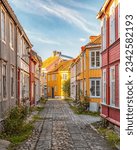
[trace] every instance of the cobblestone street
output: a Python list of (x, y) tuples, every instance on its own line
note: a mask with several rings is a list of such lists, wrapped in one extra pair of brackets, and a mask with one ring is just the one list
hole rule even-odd
[(90, 127), (90, 123), (100, 120), (100, 118), (98, 117), (94, 117), (83, 115), (75, 115), (69, 107), (69, 106), (65, 101), (59, 100), (49, 100), (46, 105), (44, 110), (41, 115), (44, 117), (44, 121), (37, 122), (36, 125), (39, 126), (40, 134), (36, 137), (32, 137), (32, 140), (27, 141), (23, 146), (18, 149), (22, 150), (26, 149), (31, 150), (29, 149), (34, 150), (32, 149), (39, 150), (112, 150), (112, 149), (105, 140), (99, 135)]

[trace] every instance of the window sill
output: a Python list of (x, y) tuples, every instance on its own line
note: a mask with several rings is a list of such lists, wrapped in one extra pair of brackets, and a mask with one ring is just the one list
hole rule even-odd
[(101, 98), (101, 96), (90, 96), (90, 98)]
[(112, 108), (120, 110), (120, 108), (118, 107), (113, 106), (115, 105), (109, 105), (105, 103), (101, 103), (101, 105), (102, 105)]
[(90, 69), (94, 69), (94, 70), (102, 68), (100, 67), (90, 67)]

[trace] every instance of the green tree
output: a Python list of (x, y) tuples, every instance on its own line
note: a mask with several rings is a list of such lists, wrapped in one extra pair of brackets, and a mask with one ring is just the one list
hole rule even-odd
[(65, 81), (64, 80), (63, 86), (63, 90), (65, 98), (66, 97), (70, 97), (70, 79), (69, 79)]

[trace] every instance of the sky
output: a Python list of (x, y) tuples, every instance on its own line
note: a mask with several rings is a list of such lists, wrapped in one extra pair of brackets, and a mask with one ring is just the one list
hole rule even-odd
[(33, 49), (41, 56), (43, 60), (47, 58), (52, 55), (52, 51), (55, 50), (61, 51), (65, 55), (71, 56), (75, 58), (81, 50), (81, 46), (85, 45), (89, 40), (89, 36), (96, 35), (100, 34), (100, 21), (96, 19), (96, 15), (102, 6), (105, 0), (8, 0), (17, 17), (33, 45)]

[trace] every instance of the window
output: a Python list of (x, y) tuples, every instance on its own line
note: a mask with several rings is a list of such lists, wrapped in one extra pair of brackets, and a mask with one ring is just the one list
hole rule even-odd
[(83, 93), (83, 80), (80, 80), (80, 91), (82, 95)]
[(7, 71), (7, 67), (5, 62), (2, 67), (3, 67), (2, 70), (2, 78), (3, 92), (3, 98), (6, 98), (7, 96), (7, 77), (6, 79)]
[(86, 51), (84, 54), (84, 70), (86, 70)]
[(53, 74), (52, 76), (52, 80), (56, 80), (56, 74)]
[(103, 103), (106, 103), (106, 69), (104, 69), (103, 72)]
[(50, 87), (48, 87), (48, 93), (50, 93)]
[(11, 48), (13, 48), (14, 42), (14, 27), (12, 22), (10, 20), (10, 44)]
[(14, 94), (14, 69), (15, 68), (11, 67), (11, 95), (13, 98)]
[(6, 21), (5, 17), (5, 13), (2, 9), (1, 14), (1, 37), (4, 42), (6, 39), (6, 27), (5, 26), (6, 22), (4, 21)]
[(115, 66), (114, 66), (110, 68), (110, 104), (114, 106), (115, 104)]
[(67, 80), (67, 74), (63, 74), (62, 76), (63, 80)]
[(48, 81), (50, 81), (50, 75), (48, 75)]
[(57, 92), (57, 86), (55, 86), (55, 92)]
[(106, 48), (106, 17), (104, 17), (102, 21), (102, 38), (103, 36), (102, 41), (102, 50), (105, 50)]
[(100, 95), (100, 90), (101, 86), (100, 79), (90, 79), (90, 96), (93, 97), (100, 97), (101, 93)]
[(120, 37), (120, 2), (118, 5), (118, 37)]
[(91, 68), (100, 67), (100, 52), (98, 51), (92, 51), (91, 54), (91, 59), (90, 63), (92, 64), (90, 64)]
[(112, 6), (110, 8), (110, 34), (109, 32), (110, 36), (110, 44), (114, 43), (115, 41), (115, 2), (113, 2)]
[(81, 57), (80, 60), (80, 65), (81, 67), (80, 68), (82, 73), (83, 71), (83, 57)]

